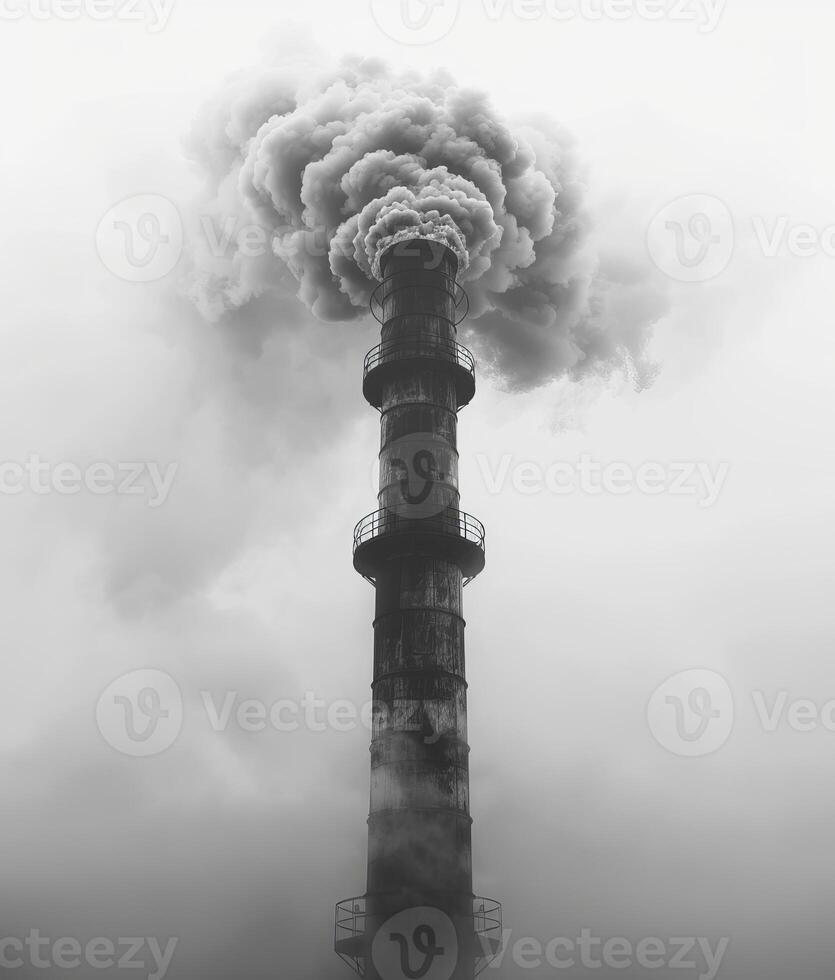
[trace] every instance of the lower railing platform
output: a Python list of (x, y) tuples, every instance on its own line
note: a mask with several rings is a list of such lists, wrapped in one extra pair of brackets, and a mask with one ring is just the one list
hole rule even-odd
[[(365, 895), (341, 901), (336, 905), (334, 947), (336, 954), (361, 977), (366, 976), (366, 964), (369, 948), (374, 938), (369, 932), (368, 902)], [(465, 928), (461, 930), (467, 935), (468, 943), (462, 945), (459, 954), (469, 956), (473, 963), (473, 975), (478, 976), (501, 951), (503, 939), (502, 905), (494, 900), (480, 897), (472, 899), (472, 931), (469, 926), (469, 916), (464, 917)]]
[(362, 896), (342, 901), (336, 904), (334, 946), (335, 952), (360, 976), (365, 976), (366, 936), (366, 898)]
[(415, 519), (403, 517), (390, 510), (380, 510), (369, 515), (356, 526), (354, 536), (354, 568), (373, 583), (381, 568), (389, 561), (396, 558), (422, 555), (446, 559), (459, 565), (467, 582), (473, 579), (485, 568), (485, 529), (479, 520), (458, 510), (448, 509), (434, 516)]

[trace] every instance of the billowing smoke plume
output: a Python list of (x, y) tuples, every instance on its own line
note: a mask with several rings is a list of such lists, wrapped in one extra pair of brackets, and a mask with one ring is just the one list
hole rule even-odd
[(605, 374), (624, 365), (639, 382), (649, 374), (644, 354), (650, 324), (660, 313), (658, 301), (637, 265), (599, 257), (592, 244), (582, 185), (570, 139), (552, 123), (543, 120), (511, 128), (498, 116), (483, 93), (459, 88), (448, 74), (396, 74), (378, 60), (348, 59), (337, 71), (312, 79), (275, 68), (234, 77), (194, 128), (193, 152), (210, 177), (210, 214), (217, 227), (261, 231), (265, 248), (240, 233), (230, 255), (213, 255), (204, 238), (194, 252), (192, 294), (205, 314), (216, 319), (272, 289), (295, 288), (300, 299), (323, 321), (349, 320), (366, 315), (382, 252), (392, 243), (419, 236), (444, 242), (457, 253), (472, 305), (467, 338), (509, 387), (530, 387), (564, 375)]

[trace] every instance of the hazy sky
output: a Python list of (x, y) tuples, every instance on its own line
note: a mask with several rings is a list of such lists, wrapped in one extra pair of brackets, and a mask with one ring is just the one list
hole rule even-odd
[[(134, 195), (162, 195), (187, 212), (200, 188), (182, 147), (200, 107), (231, 72), (305, 47), (330, 66), (346, 53), (374, 54), (424, 70), (445, 65), (462, 83), (489, 89), (501, 113), (546, 112), (573, 131), (586, 166), (599, 250), (627, 248), (646, 264), (648, 228), (673, 233), (684, 212), (662, 208), (697, 195), (714, 219), (731, 213), (735, 250), (724, 226), (712, 279), (679, 283), (695, 266), (656, 253), (669, 311), (655, 330), (656, 384), (637, 394), (625, 379), (509, 395), (484, 383), (460, 422), (462, 502), (488, 525), (488, 569), (466, 592), (475, 890), (503, 901), (510, 941), (594, 938), (729, 941), (717, 975), (728, 980), (819, 980), (833, 963), (832, 749), (835, 738), (832, 575), (835, 570), (835, 462), (832, 445), (835, 281), (831, 43), (835, 14), (827, 3), (727, 0), (718, 21), (576, 18), (527, 20), (486, 0), (467, 0), (446, 37), (410, 46), (384, 34), (367, 0), (319, 0), (314, 4), (176, 0), (164, 24), (148, 2), (145, 19), (40, 16), (50, 3), (8, 2), (0, 19), (0, 69), (4, 86), (0, 396), (5, 487), (34, 457), (54, 468), (145, 465), (140, 494), (22, 490), (0, 496), (2, 611), (0, 938), (148, 939), (178, 939), (167, 977), (326, 980), (350, 976), (331, 951), (333, 902), (364, 890), (369, 736), (365, 728), (258, 732), (214, 718), (232, 691), (239, 702), (368, 701), (371, 671), (373, 592), (351, 569), (351, 528), (373, 506), (378, 417), (361, 399), (361, 365), (376, 324), (319, 325), (292, 295), (255, 304), (233, 323), (207, 324), (184, 296), (178, 270), (151, 284), (120, 280), (96, 251), (96, 229), (109, 208)], [(138, 759), (109, 744), (96, 704), (121, 675), (146, 668), (168, 673), (182, 692), (182, 732), (168, 750)], [(707, 969), (610, 968), (531, 966), (510, 951), (490, 977), (702, 976)], [(703, 690), (721, 717), (703, 719), (716, 745), (697, 738)], [(39, 970), (25, 951), (18, 978), (62, 975), (60, 964)], [(650, 699), (670, 676), (701, 669), (692, 702), (686, 678)], [(654, 494), (637, 485), (647, 463), (667, 482)], [(73, 976), (122, 976), (87, 964)], [(675, 701), (685, 713), (684, 729), (667, 722)]]

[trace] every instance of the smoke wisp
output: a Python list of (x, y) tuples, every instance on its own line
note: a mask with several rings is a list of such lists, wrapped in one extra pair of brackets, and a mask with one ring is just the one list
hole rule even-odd
[(456, 252), (472, 306), (467, 338), (506, 386), (527, 389), (563, 376), (605, 375), (625, 367), (640, 385), (652, 375), (645, 353), (651, 325), (662, 313), (662, 303), (644, 268), (596, 248), (580, 168), (570, 136), (547, 118), (510, 125), (498, 116), (485, 93), (459, 87), (445, 70), (425, 77), (413, 72), (396, 73), (380, 60), (351, 58), (326, 75), (270, 67), (238, 74), (205, 108), (194, 129), (190, 149), (208, 180), (208, 210), (218, 221), (259, 228), (271, 245), (267, 255), (251, 254), (240, 245), (220, 260), (201, 241), (194, 243), (190, 292), (204, 315), (214, 319), (230, 314), (271, 290), (293, 288), (302, 302), (322, 321), (348, 321), (364, 316), (378, 278), (380, 254), (392, 243), (419, 237), (443, 242)]

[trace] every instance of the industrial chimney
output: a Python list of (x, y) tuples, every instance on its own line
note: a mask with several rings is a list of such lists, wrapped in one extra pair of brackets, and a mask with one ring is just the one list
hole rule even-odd
[(381, 281), (372, 299), (372, 310), (382, 326), (382, 343), (366, 356), (363, 395), (381, 414), (379, 509), (358, 523), (354, 538), (354, 568), (375, 586), (373, 697), (375, 707), (372, 739), (367, 894), (337, 904), (335, 950), (361, 975), (377, 980), (471, 980), (496, 953), (501, 939), (501, 905), (473, 896), (462, 588), (484, 568), (484, 527), (459, 507), (457, 432), (458, 412), (475, 394), (474, 360), (457, 341), (457, 327), (467, 312), (467, 296), (456, 281), (458, 257), (442, 243), (415, 238), (392, 246), (381, 256)]

